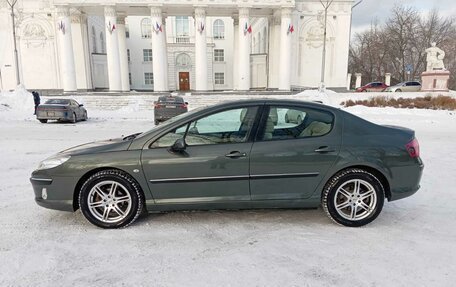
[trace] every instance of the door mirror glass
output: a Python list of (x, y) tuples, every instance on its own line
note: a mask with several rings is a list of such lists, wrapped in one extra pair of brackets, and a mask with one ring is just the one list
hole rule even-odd
[(83, 107), (84, 105), (83, 104), (79, 104), (79, 107)]

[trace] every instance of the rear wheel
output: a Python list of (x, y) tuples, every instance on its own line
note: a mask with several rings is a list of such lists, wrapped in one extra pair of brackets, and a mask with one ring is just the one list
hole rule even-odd
[(49, 121), (46, 119), (40, 119), (38, 120), (42, 123), (46, 123)]
[(155, 126), (159, 125), (159, 121), (157, 120), (154, 121), (155, 125)]
[(359, 227), (367, 224), (373, 221), (381, 212), (384, 202), (385, 195), (383, 187), (379, 180), (372, 174), (360, 169), (348, 169), (336, 174), (327, 184), (323, 192), (322, 199), (322, 204), (323, 208), (329, 217), (334, 221), (339, 224), (350, 227)]
[(131, 176), (124, 172), (116, 170), (105, 170), (96, 173), (87, 180), (82, 186), (79, 197), (79, 204), (84, 217), (90, 222), (98, 227), (107, 228), (119, 228), (128, 226), (136, 220), (143, 210), (144, 201), (142, 192), (139, 186)]
[(75, 113), (73, 113), (71, 118), (70, 119), (71, 124), (72, 123), (76, 123), (77, 122), (77, 118)]
[(401, 89), (397, 89), (396, 92), (402, 92), (402, 90)]

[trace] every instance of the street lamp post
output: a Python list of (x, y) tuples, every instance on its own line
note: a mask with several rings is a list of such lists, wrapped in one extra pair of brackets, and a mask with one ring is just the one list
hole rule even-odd
[(19, 63), (18, 59), (18, 55), (16, 37), (15, 17), (14, 12), (14, 6), (16, 5), (17, 1), (18, 0), (6, 0), (11, 9), (12, 24), (13, 32), (14, 52), (15, 57), (16, 75), (16, 81), (18, 86), (20, 83)]
[(324, 32), (323, 43), (322, 62), (321, 77), (321, 81), (319, 89), (321, 91), (325, 91), (326, 87), (325, 86), (325, 72), (326, 52), (326, 48), (327, 28), (327, 15), (329, 7), (330, 7), (334, 0), (327, 0), (324, 4), (323, 0), (320, 0), (320, 2), (324, 8), (325, 12), (324, 21)]

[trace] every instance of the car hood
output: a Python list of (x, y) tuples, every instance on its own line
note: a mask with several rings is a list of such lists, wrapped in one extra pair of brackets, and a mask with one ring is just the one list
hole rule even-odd
[(100, 141), (97, 141), (80, 145), (62, 151), (58, 154), (66, 155), (70, 155), (70, 156), (87, 154), (100, 153), (118, 151), (122, 151), (127, 150), (133, 140), (125, 140), (122, 138), (118, 138), (116, 139), (112, 139)]

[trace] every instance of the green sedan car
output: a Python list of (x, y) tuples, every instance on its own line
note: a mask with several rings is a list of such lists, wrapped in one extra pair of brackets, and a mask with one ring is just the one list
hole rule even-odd
[[(352, 227), (368, 224), (380, 214), (385, 200), (392, 201), (412, 195), (418, 190), (423, 168), (419, 153), (419, 146), (413, 130), (400, 127), (376, 125), (339, 109), (315, 103), (300, 101), (259, 99), (224, 103), (178, 116), (147, 132), (116, 139), (86, 144), (63, 151), (43, 161), (31, 176), (36, 202), (43, 207), (67, 211), (81, 210), (88, 221), (102, 228), (115, 228), (124, 227), (134, 222), (142, 212), (159, 212), (185, 210), (283, 208), (316, 208), (321, 204), (328, 216), (336, 223)], [(291, 113), (299, 113), (303, 119), (298, 122), (287, 122), (285, 117)]]

